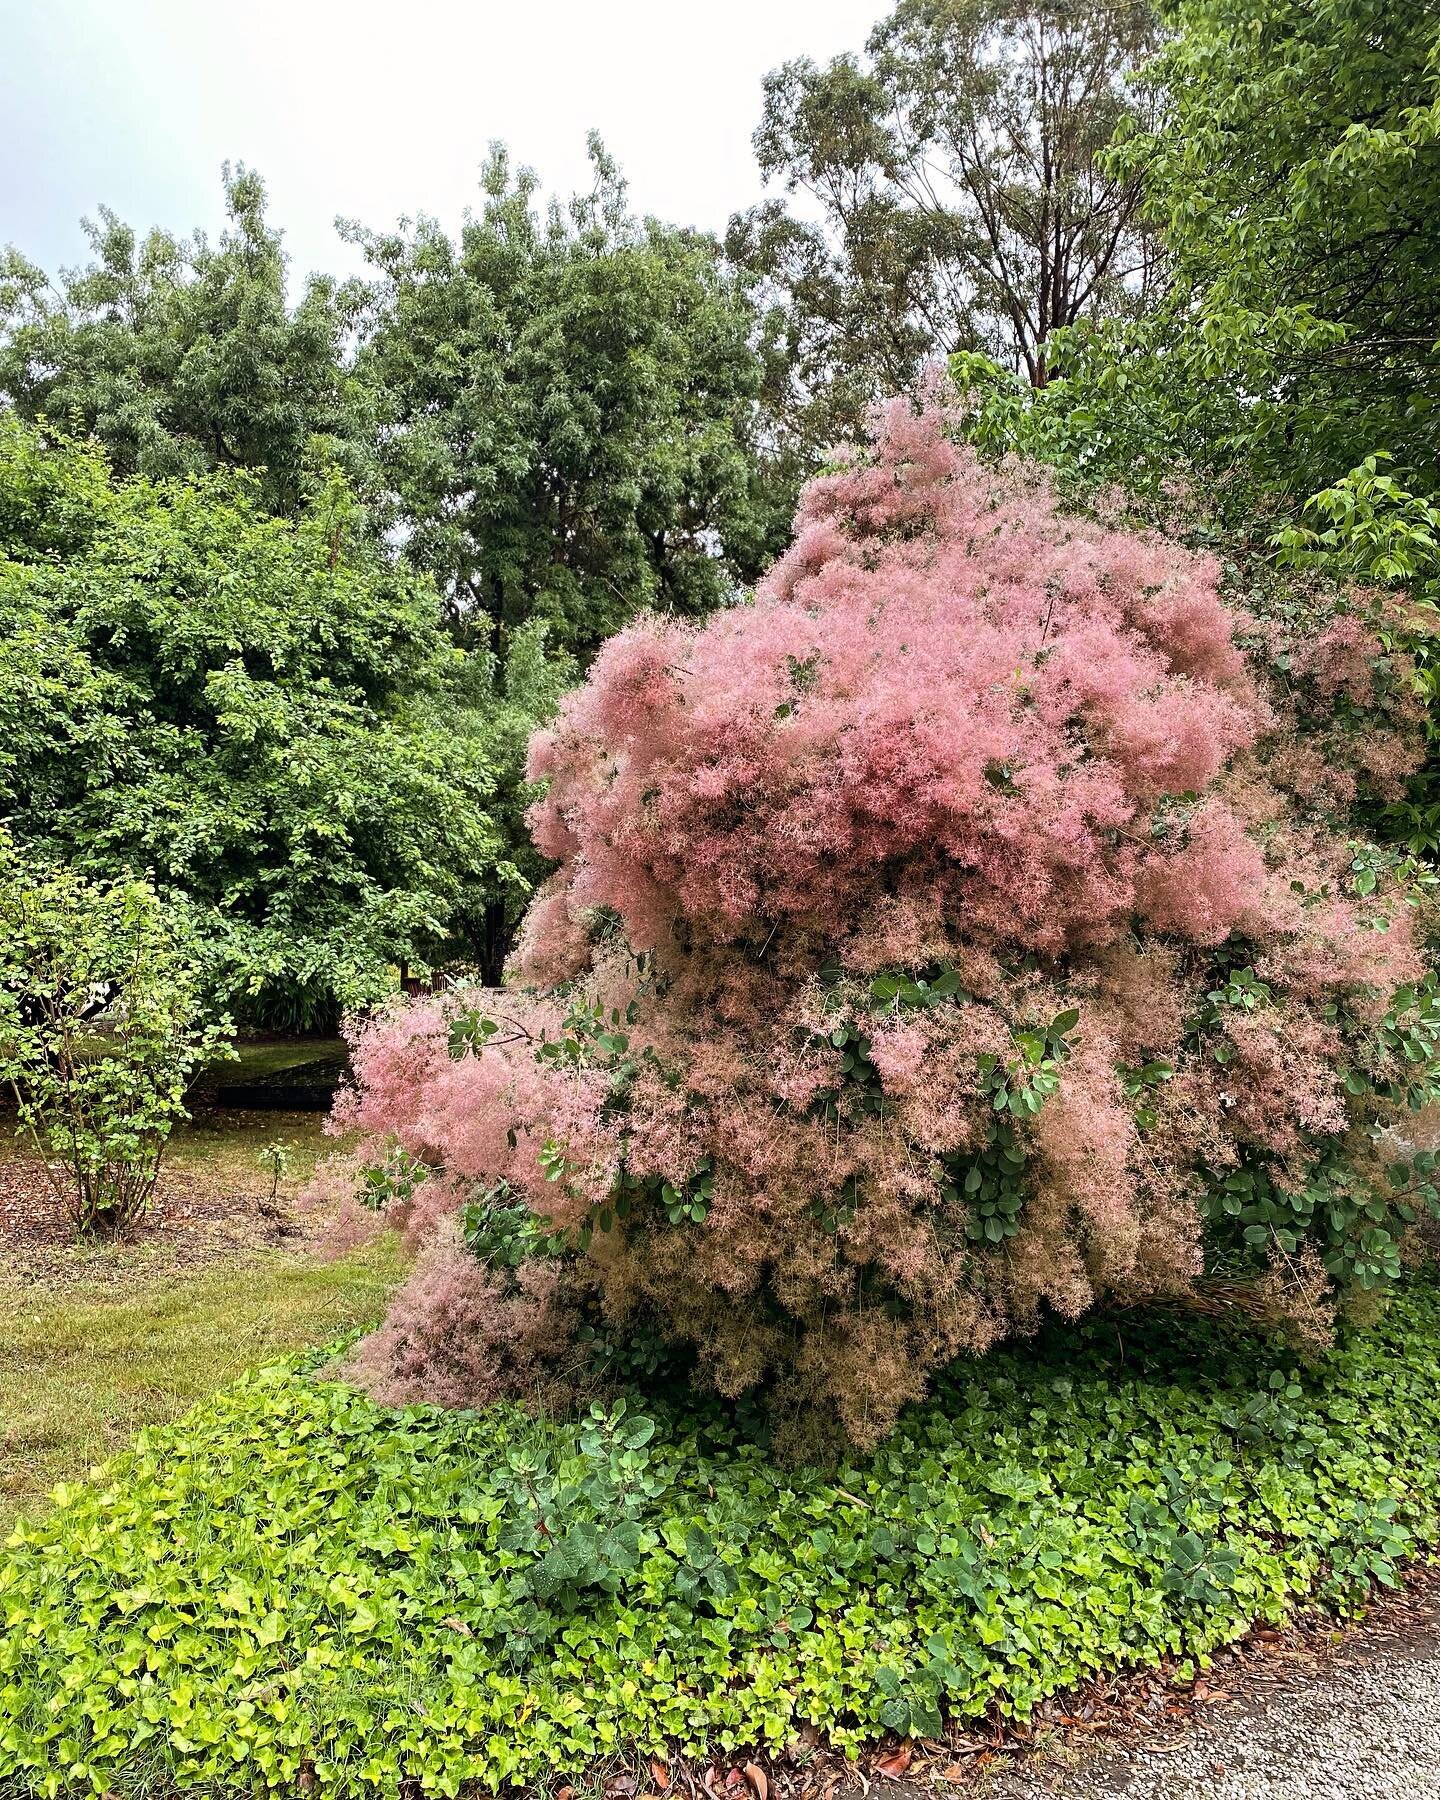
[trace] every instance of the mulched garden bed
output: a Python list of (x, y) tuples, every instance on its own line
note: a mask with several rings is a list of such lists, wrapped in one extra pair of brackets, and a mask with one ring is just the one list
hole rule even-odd
[[(154, 1266), (157, 1261), (181, 1271), (209, 1266), (249, 1250), (295, 1243), (311, 1234), (314, 1222), (295, 1216), (284, 1196), (272, 1203), (260, 1168), (246, 1181), (186, 1165), (163, 1169), (153, 1203), (122, 1241), (79, 1243), (33, 1151), (13, 1141), (0, 1144), (0, 1279), (56, 1287), (93, 1276), (120, 1260)], [(284, 1118), (268, 1113), (262, 1127), (270, 1135), (283, 1134)], [(260, 1115), (229, 1115), (238, 1131), (260, 1120)]]

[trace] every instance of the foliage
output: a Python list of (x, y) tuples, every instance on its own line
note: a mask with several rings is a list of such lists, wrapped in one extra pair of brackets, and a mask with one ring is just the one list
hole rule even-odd
[(1391, 460), (1387, 453), (1371, 455), (1329, 487), (1309, 496), (1299, 518), (1280, 526), (1272, 539), (1280, 566), (1305, 568), (1358, 583), (1399, 585), (1403, 589), (1381, 635), (1385, 649), (1402, 651), (1413, 664), (1415, 693), (1424, 706), (1427, 752), (1423, 768), (1381, 818), (1381, 830), (1432, 862), (1440, 857), (1440, 662), (1435, 645), (1440, 618), (1440, 503), (1410, 491), (1382, 466)]
[(176, 1121), (185, 1117), (184, 1095), (193, 1074), (226, 1052), (230, 1022), (207, 1015), (196, 952), (177, 918), (145, 882), (89, 883), (72, 870), (36, 865), (0, 837), (0, 1078), (15, 1100), (18, 1131), (29, 1135), (60, 1206), (81, 1234), (119, 1234), (135, 1222), (153, 1197), (165, 1148)]
[(469, 651), (457, 686), (465, 707), (461, 716), (475, 741), (478, 752), (492, 764), (496, 776), (485, 807), (500, 847), (479, 880), (468, 884), (449, 917), (445, 937), (435, 948), (434, 961), (472, 965), (486, 984), (498, 985), (527, 899), (549, 872), (548, 862), (534, 851), (524, 818), (538, 791), (525, 777), (529, 736), (552, 720), (564, 691), (575, 682), (576, 666), (572, 655), (551, 645), (551, 625), (537, 618), (506, 632), (503, 656), (475, 647)]
[[(355, 885), (353, 939), (324, 895), (315, 897), (326, 921), (288, 919), (259, 947), (249, 921), (225, 957), (260, 983), (262, 1014), (280, 1024), (320, 1023), (336, 1004), (373, 999), (380, 965), (443, 954), (498, 982), (529, 884), (544, 872), (524, 833), (524, 742), (601, 639), (647, 604), (702, 613), (760, 567), (786, 526), (792, 489), (777, 502), (754, 478), (758, 375), (749, 305), (710, 239), (628, 216), (622, 179), (596, 142), (594, 191), (541, 215), (534, 178), (495, 150), (484, 171), (484, 206), (453, 243), (431, 219), (387, 233), (344, 227), (368, 258), (374, 279), (343, 284), (314, 276), (291, 308), (279, 234), (266, 223), (263, 183), (243, 167), (225, 175), (231, 227), (215, 244), (152, 232), (143, 240), (106, 210), (93, 228), (94, 266), (52, 281), (13, 250), (0, 259), (0, 396), (23, 420), (94, 436), (120, 474), (169, 479), (246, 469), (248, 504), (308, 526), (326, 520), (349, 568), (408, 604), (428, 591), (386, 569), (397, 560), (436, 578), (452, 632), (469, 660), (451, 671), (438, 709), (434, 670), (397, 666), (385, 699), (410, 706), (407, 740), (432, 716), (431, 771), (454, 756), (456, 815), (409, 858), (389, 822), (375, 830), (382, 861), (425, 865)], [(44, 685), (75, 688), (95, 675), (71, 647), (45, 643)], [(334, 520), (339, 468), (367, 504)], [(437, 801), (410, 795), (422, 840)], [(293, 968), (284, 964), (286, 937), (298, 939)], [(476, 788), (476, 759), (491, 775)]]
[(910, 391), (929, 360), (961, 349), (989, 352), (1039, 386), (1048, 379), (1048, 338), (1083, 318), (1128, 316), (1145, 306), (1154, 277), (1153, 249), (1138, 217), (1139, 184), (1132, 173), (1112, 177), (1100, 157), (1122, 119), (1151, 115), (1150, 98), (1123, 78), (1154, 47), (1151, 10), (1147, 5), (1054, 4), (1041, 0), (902, 0), (871, 34), (864, 60), (845, 54), (821, 69), (806, 57), (770, 72), (755, 142), (762, 173), (803, 191), (817, 220), (771, 201), (732, 222), (727, 247), (755, 282), (762, 307), (767, 403), (810, 453), (862, 427), (865, 406), (880, 394)]
[(53, 282), (13, 249), (0, 254), (0, 395), (27, 421), (41, 420), (99, 440), (119, 472), (161, 478), (243, 467), (259, 471), (259, 494), (270, 511), (295, 514), (346, 427), (340, 354), (343, 319), (334, 281), (312, 276), (297, 306), (289, 307), (280, 234), (265, 222), (265, 190), (258, 175), (242, 166), (225, 170), (225, 200), (231, 226), (213, 246), (202, 234), (183, 242), (158, 229), (141, 238), (107, 209), (87, 229), (96, 261)]
[[(5, 1454), (0, 1466), (0, 1545), (21, 1511), (38, 1518), (55, 1483), (82, 1480), (97, 1464), (129, 1445), (143, 1426), (169, 1423), (248, 1367), (374, 1322), (405, 1268), (393, 1237), (380, 1240), (363, 1253), (327, 1262), (269, 1252), (196, 1270), (178, 1266), (160, 1233), (125, 1244), (98, 1241), (67, 1251), (63, 1284), (23, 1278), (17, 1269), (0, 1312), (0, 1416), (5, 1422)], [(173, 1175), (196, 1167), (200, 1179), (243, 1191), (254, 1172), (255, 1124), (234, 1125), (233, 1114), (221, 1129), (180, 1126), (172, 1140), (167, 1159)], [(296, 1145), (296, 1164), (308, 1162), (316, 1145)]]
[(746, 341), (751, 316), (706, 238), (628, 217), (623, 182), (597, 141), (592, 141), (595, 189), (540, 217), (531, 172), (514, 173), (497, 145), (484, 171), (485, 204), (453, 242), (432, 219), (390, 234), (347, 227), (376, 272), (357, 322), (362, 339), (355, 375), (371, 415), (362, 434), (375, 460), (373, 482), (412, 562), (435, 576), (465, 642), (473, 635), (500, 648), (504, 634), (527, 621), (545, 620), (555, 645), (585, 655), (645, 604), (703, 613), (755, 565), (771, 523), (757, 517), (750, 469), (758, 368)]
[(1166, 115), (1155, 133), (1133, 133), (1123, 155), (1126, 168), (1143, 171), (1147, 210), (1162, 223), (1182, 302), (1194, 311), (1180, 351), (1187, 375), (1212, 394), (1230, 388), (1230, 430), (1215, 436), (1211, 455), (1241, 457), (1260, 483), (1304, 494), (1382, 448), (1395, 456), (1401, 473), (1435, 487), (1440, 453), (1432, 395), (1440, 320), (1436, 299), (1440, 252), (1431, 226), (1440, 197), (1440, 102), (1437, 25), (1432, 11), (1359, 0), (1186, 0), (1175, 12), (1176, 33), (1152, 72), (1169, 97)]
[(1043, 1333), (1037, 1345), (958, 1368), (875, 1456), (834, 1471), (785, 1471), (726, 1414), (612, 1403), (571, 1422), (538, 1421), (505, 1406), (479, 1414), (381, 1410), (363, 1397), (281, 1366), (242, 1380), (172, 1427), (149, 1432), (91, 1486), (61, 1489), (51, 1518), (18, 1531), (0, 1573), (0, 1747), (17, 1796), (210, 1788), (342, 1797), (482, 1788), (580, 1778), (595, 1759), (784, 1749), (810, 1726), (852, 1751), (885, 1732), (925, 1735), (996, 1705), (1023, 1718), (1054, 1692), (1125, 1663), (1166, 1664), (1186, 1679), (1213, 1649), (1311, 1596), (1348, 1611), (1437, 1538), (1440, 1313), (1433, 1286), (1414, 1285), (1381, 1324), (1302, 1372), (1280, 1351), (1199, 1325), (1126, 1323)]
[[(1380, 785), (1408, 767), (1414, 721), (1376, 673), (1380, 648), (1358, 615), (1299, 619), (1288, 649), (1255, 622), (1255, 670), (1234, 643), (1214, 564), (1160, 540), (1060, 515), (1045, 487), (1021, 472), (998, 481), (947, 437), (942, 410), (886, 409), (872, 450), (810, 486), (794, 544), (755, 599), (699, 627), (645, 620), (611, 642), (532, 750), (532, 773), (550, 784), (533, 817), (537, 846), (559, 864), (526, 920), (517, 970), (538, 992), (461, 994), (384, 1014), (358, 1034), (346, 1121), (397, 1140), (436, 1171), (408, 1204), (415, 1233), (444, 1232), (464, 1199), (502, 1183), (570, 1246), (570, 1264), (536, 1263), (524, 1304), (450, 1261), (433, 1334), (408, 1334), (410, 1393), (454, 1395), (465, 1334), (447, 1307), (459, 1284), (493, 1348), (498, 1305), (527, 1342), (572, 1354), (555, 1316), (576, 1283), (617, 1333), (653, 1321), (724, 1394), (764, 1387), (797, 1423), (836, 1420), (857, 1443), (876, 1443), (934, 1368), (1056, 1311), (1072, 1319), (1097, 1302), (1190, 1303), (1207, 1294), (1313, 1337), (1359, 1269), (1388, 1271), (1410, 1218), (1367, 1204), (1421, 1143), (1405, 1120), (1435, 1093), (1440, 1014), (1414, 945), (1405, 866), (1354, 837), (1344, 818), (1360, 780)], [(1254, 1232), (1205, 1198), (1240, 1172), (1299, 1197), (1341, 1162), (1360, 1200), (1310, 1208), (1310, 1229)], [(1285, 666), (1267, 697), (1255, 685), (1267, 657)]]
[[(1381, 641), (1409, 661), (1416, 697), (1431, 707), (1436, 568), (1433, 533), (1440, 460), (1433, 400), (1436, 315), (1437, 76), (1436, 22), (1428, 9), (1294, 0), (1185, 0), (1166, 15), (1174, 32), (1146, 76), (1167, 99), (1154, 129), (1126, 128), (1109, 164), (1116, 179), (1139, 178), (1173, 279), (1167, 302), (1148, 318), (1059, 333), (1053, 341), (1059, 378), (1035, 395), (992, 363), (970, 356), (955, 368), (972, 399), (969, 435), (989, 452), (1018, 449), (1052, 464), (1069, 492), (1089, 500), (1110, 481), (1123, 484), (1146, 515), (1178, 518), (1209, 542), (1224, 541), (1248, 583), (1264, 587), (1267, 556), (1330, 581), (1390, 587)], [(1440, 801), (1432, 726), (1425, 763), (1407, 789), (1368, 809), (1370, 828), (1432, 860), (1440, 843)]]
[[(94, 449), (50, 440), (11, 419), (0, 419), (0, 805), (19, 842), (101, 877), (149, 870), (159, 891), (187, 902), (206, 946), (217, 995), (238, 1011), (280, 1023), (315, 1024), (388, 990), (391, 963), (421, 961), (465, 908), (524, 883), (488, 814), (505, 742), (486, 725), (494, 665), (450, 646), (430, 584), (379, 560), (343, 487), (335, 482), (293, 522), (266, 517), (248, 478), (211, 476), (188, 482), (117, 481)], [(507, 725), (514, 778), (518, 731)]]
[(1210, 502), (1229, 526), (1246, 529), (1276, 496), (1297, 502), (1385, 452), (1402, 484), (1429, 494), (1440, 484), (1440, 445), (1433, 402), (1436, 305), (1437, 101), (1436, 24), (1430, 10), (1363, 0), (1182, 0), (1168, 15), (1174, 32), (1146, 76), (1167, 99), (1154, 130), (1134, 128), (1109, 162), (1115, 177), (1142, 180), (1147, 217), (1161, 233), (1172, 282), (1168, 302), (1150, 317), (1061, 334), (1056, 351), (1063, 378), (1037, 399), (999, 390), (1002, 433), (1027, 451), (1153, 492), (1177, 476), (1204, 479)]
[(291, 1146), (284, 1140), (277, 1139), (267, 1143), (257, 1152), (256, 1160), (262, 1170), (271, 1175), (272, 1180), (271, 1201), (277, 1199), (280, 1181), (289, 1173), (291, 1157)]

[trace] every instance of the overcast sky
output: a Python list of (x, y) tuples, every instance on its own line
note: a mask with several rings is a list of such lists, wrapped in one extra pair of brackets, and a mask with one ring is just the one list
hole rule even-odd
[(591, 0), (229, 0), (0, 0), (0, 236), (50, 270), (87, 259), (80, 221), (103, 201), (136, 227), (219, 229), (221, 163), (240, 160), (262, 172), (295, 272), (354, 270), (355, 256), (332, 230), (337, 213), (379, 228), (422, 210), (453, 226), (476, 196), (476, 173), (490, 139), (501, 138), (558, 193), (586, 184), (585, 132), (597, 127), (626, 172), (635, 211), (716, 230), (762, 193), (750, 146), (765, 71), (791, 56), (859, 49), (885, 0)]

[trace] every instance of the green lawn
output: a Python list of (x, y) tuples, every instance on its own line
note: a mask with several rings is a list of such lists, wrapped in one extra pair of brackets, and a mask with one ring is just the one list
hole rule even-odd
[(167, 1149), (165, 1168), (172, 1174), (194, 1177), (213, 1189), (255, 1194), (269, 1191), (272, 1176), (258, 1162), (258, 1151), (276, 1141), (286, 1144), (290, 1158), (280, 1194), (294, 1198), (309, 1180), (318, 1161), (337, 1147), (324, 1133), (325, 1114), (307, 1112), (228, 1110), (199, 1111), (194, 1119), (177, 1128)]
[(0, 1532), (6, 1535), (17, 1513), (40, 1511), (53, 1484), (83, 1476), (90, 1466), (124, 1447), (142, 1426), (170, 1421), (247, 1367), (377, 1319), (403, 1264), (392, 1239), (332, 1264), (281, 1252), (256, 1252), (237, 1266), (214, 1266), (194, 1274), (126, 1271), (120, 1263), (59, 1292), (37, 1288), (0, 1290)]
[[(212, 1195), (225, 1195), (252, 1200), (270, 1193), (273, 1174), (258, 1161), (259, 1151), (274, 1142), (286, 1144), (289, 1162), (279, 1190), (282, 1200), (293, 1201), (313, 1175), (317, 1162), (337, 1148), (337, 1140), (326, 1135), (324, 1113), (196, 1108), (194, 1117), (178, 1123), (166, 1147), (161, 1180), (168, 1186), (179, 1178)], [(0, 1162), (14, 1159), (27, 1160), (35, 1154), (30, 1139), (15, 1132), (13, 1115), (0, 1114)], [(134, 1243), (93, 1248), (120, 1269), (144, 1262), (144, 1235)]]

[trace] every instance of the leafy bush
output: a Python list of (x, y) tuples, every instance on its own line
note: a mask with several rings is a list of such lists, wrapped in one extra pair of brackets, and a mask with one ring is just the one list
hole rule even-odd
[(229, 1019), (211, 1017), (204, 1001), (197, 950), (178, 917), (146, 882), (90, 883), (71, 870), (31, 866), (0, 836), (0, 1076), (15, 1100), (19, 1130), (31, 1138), (60, 1205), (81, 1233), (122, 1232), (142, 1213), (154, 1193), (165, 1146), (176, 1119), (185, 1117), (184, 1096), (192, 1074), (227, 1051)]
[[(531, 755), (549, 793), (533, 814), (537, 845), (560, 865), (526, 922), (519, 967), (539, 993), (462, 995), (387, 1014), (359, 1032), (348, 1121), (397, 1140), (436, 1171), (409, 1203), (417, 1226), (446, 1222), (467, 1199), (524, 1199), (573, 1263), (572, 1286), (610, 1328), (656, 1321), (724, 1394), (767, 1385), (796, 1419), (837, 1418), (855, 1443), (876, 1443), (935, 1368), (1055, 1312), (1074, 1319), (1097, 1301), (1227, 1304), (1322, 1335), (1333, 1288), (1379, 1286), (1431, 1189), (1389, 1127), (1433, 1094), (1440, 1002), (1423, 975), (1397, 865), (1342, 832), (1346, 761), (1406, 767), (1408, 715), (1377, 711), (1374, 641), (1357, 615), (1305, 629), (1273, 698), (1262, 693), (1233, 636), (1214, 564), (1160, 540), (1061, 516), (1045, 488), (1019, 473), (996, 479), (947, 438), (943, 413), (886, 411), (872, 452), (811, 485), (792, 548), (755, 600), (696, 628), (650, 620), (614, 638)], [(443, 1364), (464, 1353), (448, 1320), (431, 1333), (434, 1384), (412, 1356), (413, 1395), (454, 1391)], [(1281, 1197), (1269, 1212), (1228, 1204), (1239, 1182)], [(560, 1299), (555, 1268), (536, 1275), (548, 1314)], [(560, 1357), (571, 1347), (547, 1315), (542, 1334)]]
[(91, 1486), (61, 1490), (53, 1516), (19, 1531), (0, 1570), (0, 1759), (14, 1796), (194, 1791), (393, 1795), (406, 1775), (426, 1794), (575, 1777), (598, 1756), (786, 1747), (809, 1724), (851, 1749), (885, 1731), (925, 1734), (994, 1706), (1025, 1717), (1044, 1696), (1122, 1663), (1174, 1662), (1181, 1677), (1257, 1618), (1277, 1622), (1306, 1595), (1348, 1611), (1437, 1537), (1440, 1476), (1440, 1294), (1416, 1283), (1374, 1332), (1356, 1334), (1307, 1374), (1274, 1349), (1191, 1323), (1096, 1325), (1043, 1334), (1037, 1347), (959, 1366), (872, 1458), (827, 1474), (785, 1471), (723, 1412), (604, 1406), (575, 1422), (539, 1422), (509, 1405), (477, 1414), (382, 1410), (350, 1389), (275, 1367), (224, 1391), (176, 1426), (150, 1432)]
[(359, 512), (335, 483), (292, 522), (265, 517), (250, 477), (213, 475), (186, 482), (116, 481), (94, 448), (58, 443), (3, 416), (0, 420), (0, 809), (19, 842), (104, 880), (148, 870), (162, 893), (190, 904), (207, 951), (212, 986), (227, 1007), (291, 1027), (311, 1026), (390, 990), (394, 963), (421, 960), (448, 924), (521, 877), (509, 862), (489, 811), (500, 758), (486, 715), (499, 674), (487, 655), (466, 658), (446, 640), (430, 583), (391, 568), (366, 542)]

